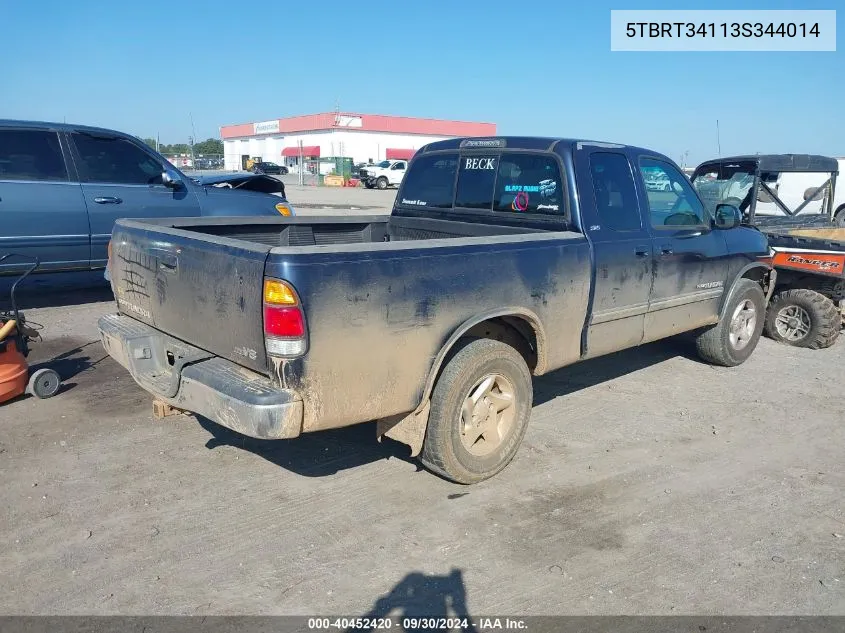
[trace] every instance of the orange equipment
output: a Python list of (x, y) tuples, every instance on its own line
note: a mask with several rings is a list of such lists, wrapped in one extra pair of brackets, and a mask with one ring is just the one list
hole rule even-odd
[[(56, 394), (61, 386), (61, 378), (55, 370), (47, 368), (38, 369), (30, 376), (26, 357), (29, 351), (28, 344), (31, 339), (39, 337), (38, 332), (27, 326), (24, 315), (17, 309), (15, 294), (18, 284), (37, 268), (39, 263), (36, 257), (35, 263), (13, 284), (11, 291), (11, 312), (0, 312), (0, 403), (27, 393), (40, 398), (47, 398)], [(9, 253), (0, 257), (0, 263), (15, 254)]]

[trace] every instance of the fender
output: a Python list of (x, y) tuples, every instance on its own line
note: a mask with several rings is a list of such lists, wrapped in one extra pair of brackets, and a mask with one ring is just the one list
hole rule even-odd
[(534, 312), (525, 308), (512, 306), (489, 311), (478, 314), (461, 324), (443, 345), (435, 358), (430, 370), (420, 402), (413, 413), (420, 413), (426, 406), (434, 386), (435, 380), (446, 357), (457, 341), (462, 337), (474, 326), (490, 319), (507, 316), (519, 317), (529, 322), (534, 332), (537, 344), (537, 363), (534, 373), (540, 376), (545, 370), (546, 359), (545, 355), (546, 345), (545, 333), (538, 317)]
[(760, 262), (752, 262), (742, 268), (735, 277), (727, 293), (724, 293), (722, 302), (719, 312), (719, 318), (721, 319), (736, 289), (739, 280), (743, 278), (751, 270), (760, 268), (764, 271), (764, 277), (768, 274), (768, 286), (765, 297), (766, 305), (768, 305), (769, 300), (774, 291), (777, 273), (775, 269)]
[(528, 321), (534, 332), (537, 345), (537, 363), (534, 373), (539, 376), (545, 369), (545, 333), (536, 314), (524, 308), (516, 307), (507, 307), (478, 314), (461, 324), (447, 340), (438, 353), (430, 369), (420, 403), (415, 410), (408, 414), (404, 414), (377, 421), (377, 437), (380, 442), (384, 435), (411, 447), (411, 456), (415, 457), (421, 453), (426, 431), (430, 406), (430, 396), (433, 389), (435, 380), (446, 357), (457, 341), (474, 326), (490, 319), (507, 316), (518, 317)]

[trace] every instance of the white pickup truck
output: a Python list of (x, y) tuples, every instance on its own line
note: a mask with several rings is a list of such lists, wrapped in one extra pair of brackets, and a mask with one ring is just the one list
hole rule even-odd
[(386, 189), (390, 186), (398, 186), (401, 182), (406, 172), (407, 164), (407, 160), (384, 160), (377, 164), (361, 168), (361, 180), (368, 189), (376, 188), (379, 189)]

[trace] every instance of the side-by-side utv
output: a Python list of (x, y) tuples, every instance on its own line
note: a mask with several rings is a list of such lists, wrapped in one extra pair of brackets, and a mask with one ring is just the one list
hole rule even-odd
[(765, 333), (773, 339), (790, 345), (815, 349), (828, 347), (834, 343), (842, 326), (845, 307), (845, 226), (835, 220), (833, 205), (838, 166), (836, 159), (821, 156), (786, 154), (730, 157), (707, 161), (695, 169), (690, 181), (713, 213), (717, 204), (732, 204), (741, 210), (744, 223), (755, 226), (768, 237), (777, 276), (776, 287), (768, 308), (765, 323)]

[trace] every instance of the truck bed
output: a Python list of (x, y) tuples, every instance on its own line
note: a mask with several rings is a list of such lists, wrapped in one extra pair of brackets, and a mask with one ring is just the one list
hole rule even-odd
[(177, 223), (167, 223), (171, 227), (274, 247), (322, 246), (418, 240), (449, 239), (530, 233), (543, 230), (534, 228), (441, 220), (430, 218), (422, 218), (387, 216), (311, 217), (257, 219), (248, 224), (234, 224), (224, 218), (214, 221), (205, 220), (198, 223), (182, 220)]
[(832, 224), (827, 216), (819, 215), (812, 215), (806, 218), (802, 217), (792, 219), (780, 218), (758, 222), (758, 228), (767, 236), (770, 246), (786, 248), (813, 249), (829, 251), (845, 251), (845, 227), (839, 227)]

